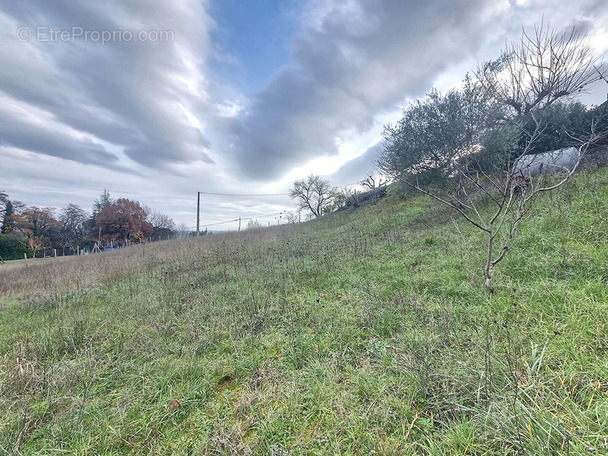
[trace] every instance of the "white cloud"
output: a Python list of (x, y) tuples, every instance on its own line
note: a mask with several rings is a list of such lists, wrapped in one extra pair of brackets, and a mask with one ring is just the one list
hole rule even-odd
[(354, 1), (313, 3), (312, 13), (304, 17), (307, 25), (292, 41), (292, 62), (280, 70), (266, 88), (257, 95), (243, 112), (232, 131), (236, 169), (245, 177), (260, 180), (277, 178), (290, 169), (323, 157), (339, 156), (339, 144), (377, 127), (372, 119), (381, 112), (392, 110), (408, 96), (423, 95), (434, 79), (452, 63), (474, 56), (483, 46), (488, 32), (500, 18), (501, 11), (487, 2), (468, 0), (446, 3), (441, 1), (413, 2), (378, 2)]

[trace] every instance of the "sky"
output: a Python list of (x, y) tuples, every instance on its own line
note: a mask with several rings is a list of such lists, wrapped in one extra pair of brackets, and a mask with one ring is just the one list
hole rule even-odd
[[(588, 36), (590, 45), (604, 57), (608, 48), (608, 3), (602, 0), (339, 0), (115, 0), (94, 2), (82, 0), (0, 0), (0, 189), (26, 204), (62, 208), (73, 202), (88, 211), (105, 188), (114, 196), (136, 200), (195, 230), (197, 193), (201, 191), (201, 228), (234, 229), (238, 223), (217, 224), (240, 217), (257, 219), (263, 224), (281, 222), (296, 205), (286, 194), (294, 180), (319, 173), (337, 187), (358, 182), (374, 172), (383, 125), (397, 121), (409, 101), (422, 97), (434, 87), (444, 91), (458, 84), (479, 62), (497, 57), (505, 45), (542, 22), (559, 31), (575, 28)], [(605, 101), (608, 85), (601, 81), (582, 101), (590, 105)], [(230, 196), (222, 194), (271, 196)]]

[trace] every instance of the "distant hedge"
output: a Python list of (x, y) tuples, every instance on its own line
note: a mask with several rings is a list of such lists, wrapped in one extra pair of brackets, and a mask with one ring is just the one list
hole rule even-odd
[(4, 260), (21, 259), (24, 257), (24, 253), (29, 253), (27, 246), (27, 240), (25, 237), (9, 234), (0, 234), (0, 255)]

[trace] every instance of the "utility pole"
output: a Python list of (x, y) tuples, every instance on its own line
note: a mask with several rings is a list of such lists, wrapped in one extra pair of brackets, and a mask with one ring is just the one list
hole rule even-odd
[(196, 230), (197, 236), (199, 235), (200, 221), (200, 192), (201, 191), (197, 192), (197, 221)]
[(241, 218), (239, 215), (239, 225), (238, 230), (240, 233), (241, 229)]

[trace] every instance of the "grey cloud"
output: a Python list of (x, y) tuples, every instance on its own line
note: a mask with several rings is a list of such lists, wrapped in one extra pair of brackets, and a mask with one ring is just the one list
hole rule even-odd
[(379, 151), (382, 147), (382, 143), (369, 147), (364, 153), (353, 159), (347, 162), (331, 175), (330, 178), (332, 184), (339, 185), (346, 185), (348, 184), (362, 181), (369, 173), (378, 174), (376, 161), (377, 161)]
[(112, 166), (117, 162), (117, 157), (108, 151), (101, 145), (87, 138), (80, 138), (63, 133), (45, 125), (37, 125), (32, 122), (11, 117), (7, 111), (0, 110), (0, 145), (22, 149), (88, 164), (96, 164), (104, 166)]
[(336, 140), (352, 131), (363, 132), (372, 127), (374, 115), (394, 107), (406, 97), (420, 95), (429, 89), (436, 75), (452, 63), (471, 56), (483, 43), (487, 29), (495, 25), (497, 16), (489, 3), (477, 0), (409, 2), (359, 0), (347, 3), (352, 7), (337, 6), (312, 26), (304, 28), (292, 43), (292, 63), (279, 71), (264, 91), (260, 92), (233, 128), (240, 172), (252, 179), (276, 178), (285, 170), (318, 156), (338, 153)]
[(563, 34), (568, 34), (574, 27), (578, 36), (583, 37), (589, 33), (593, 28), (593, 22), (589, 19), (582, 19), (574, 21), (572, 24), (567, 25), (559, 32)]
[[(198, 160), (213, 162), (207, 153), (211, 145), (198, 128), (191, 126), (181, 110), (186, 110), (196, 118), (204, 117), (211, 109), (204, 93), (203, 62), (209, 45), (207, 33), (213, 23), (204, 10), (204, 2), (194, 0), (176, 5), (159, 0), (122, 2), (117, 0), (110, 2), (44, 2), (24, 1), (3, 5), (2, 11), (14, 26), (28, 25), (35, 35), (27, 44), (16, 41), (16, 29), (10, 31), (0, 45), (0, 55), (6, 64), (0, 71), (0, 90), (14, 98), (51, 113), (57, 122), (124, 149), (125, 154), (134, 161), (149, 167)], [(73, 26), (87, 30), (129, 30), (136, 34), (140, 30), (166, 30), (173, 33), (174, 41), (162, 42), (87, 42), (81, 38), (67, 42), (36, 42), (36, 27), (47, 27), (57, 30), (70, 30)], [(79, 153), (60, 153), (53, 147), (38, 147), (35, 151), (88, 163), (94, 161), (106, 164), (107, 157), (101, 149), (85, 148)], [(15, 144), (19, 131), (15, 130), (9, 136), (4, 133), (1, 142)], [(38, 135), (33, 129), (29, 135)], [(38, 141), (45, 140), (42, 133)], [(98, 153), (98, 160), (91, 158)], [(81, 145), (74, 143), (73, 149)]]

